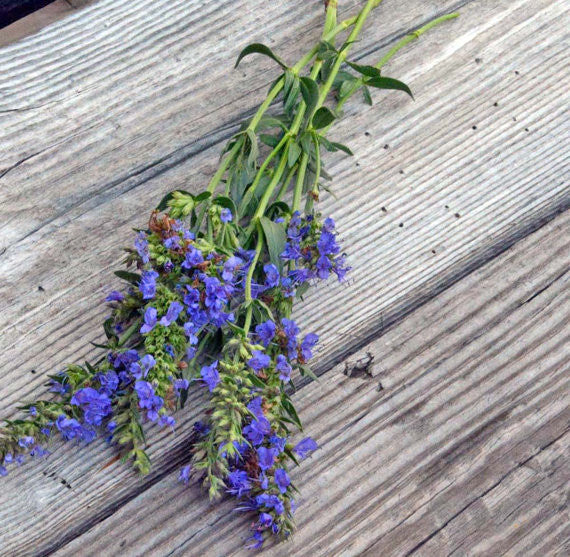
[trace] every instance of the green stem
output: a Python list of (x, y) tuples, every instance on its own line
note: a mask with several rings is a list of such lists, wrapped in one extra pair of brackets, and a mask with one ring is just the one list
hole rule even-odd
[(238, 139), (234, 144), (220, 165), (216, 172), (212, 178), (209, 183), (206, 191), (213, 193), (223, 177), (228, 167), (241, 147), (243, 143), (243, 139)]
[(290, 138), (290, 133), (286, 133), (264, 161), (260, 167), (255, 177), (253, 182), (249, 188), (253, 196), (269, 164), (273, 159), (281, 150), (285, 146), (287, 145)]
[[(417, 39), (422, 35), (434, 27), (446, 21), (459, 17), (459, 13), (450, 13), (435, 19), (429, 22), (424, 26), (407, 35), (403, 38), (390, 49), (375, 66), (379, 70), (397, 53), (403, 48), (413, 41)], [(364, 78), (359, 78), (353, 85), (347, 94), (339, 102), (337, 106), (337, 111), (340, 111), (348, 99), (352, 97), (365, 83)]]
[(300, 164), (295, 187), (292, 208), (293, 212), (299, 210), (302, 193), (309, 157), (307, 153), (303, 152)]
[(279, 182), (286, 167), (288, 159), (289, 143), (287, 143), (284, 150), (280, 163), (276, 169), (271, 181), (267, 187), (252, 218), (252, 224), (258, 221), (263, 215), (272, 195), (274, 190)]
[[(284, 77), (281, 77), (272, 88), (264, 102), (260, 106), (256, 113), (248, 125), (248, 129), (255, 131), (257, 126), (272, 103), (284, 87)], [(326, 25), (330, 24), (329, 19), (329, 12), (332, 12), (329, 5), (329, 10), (327, 10), (327, 21), (325, 24), (325, 32), (322, 37), (324, 41), (329, 41), (333, 39), (340, 33), (352, 26), (357, 21), (356, 17), (350, 18), (333, 27), (332, 29), (328, 29)], [(319, 50), (319, 45), (316, 45), (290, 69), (296, 76), (312, 60)], [(336, 12), (333, 20), (336, 25)]]
[(419, 38), (420, 36), (436, 26), (446, 21), (459, 17), (459, 13), (452, 13), (444, 15), (429, 22), (425, 25), (409, 34), (398, 42), (395, 46), (391, 48), (375, 67), (380, 70), (398, 51), (414, 40)]
[(371, 10), (379, 5), (382, 0), (368, 0), (366, 4), (358, 16), (353, 28), (346, 41), (347, 45), (338, 55), (328, 78), (320, 93), (316, 109), (317, 109), (323, 105), (334, 83), (335, 78), (339, 71), (341, 66), (344, 62), (353, 43), (362, 29), (363, 25)]
[(296, 171), (298, 170), (299, 166), (298, 164), (295, 164), (290, 170), (286, 176), (280, 188), (276, 197), (275, 202), (280, 201), (284, 195), (288, 188), (288, 184), (289, 184)]
[(262, 228), (260, 223), (257, 223), (256, 227), (257, 229), (257, 241), (255, 250), (255, 254), (250, 266), (246, 277), (245, 292), (245, 304), (250, 306), (253, 300), (252, 295), (252, 284), (253, 276), (257, 262), (260, 256), (263, 246), (264, 240)]

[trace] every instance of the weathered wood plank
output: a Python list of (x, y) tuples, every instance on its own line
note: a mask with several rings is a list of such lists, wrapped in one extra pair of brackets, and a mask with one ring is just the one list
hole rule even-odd
[[(64, 363), (92, 355), (87, 341), (95, 340), (104, 310), (99, 304), (123, 244), (130, 241), (130, 228), (141, 224), (148, 209), (166, 191), (180, 186), (198, 188), (215, 165), (218, 142), (232, 132), (236, 114), (247, 113), (266, 85), (252, 92), (249, 80), (227, 74), (229, 40), (219, 41), (225, 29), (235, 50), (254, 39), (266, 40), (280, 24), (308, 30), (299, 41), (289, 31), (277, 35), (276, 46), (292, 58), (315, 39), (321, 13), (315, 6), (291, 0), (266, 7), (261, 0), (230, 3), (235, 12), (229, 19), (225, 2), (154, 2), (162, 24), (149, 28), (155, 14), (148, 3), (102, 2), (22, 44), (35, 45), (34, 64), (17, 47), (0, 51), (10, 70), (2, 75), (3, 113), (2, 167), (9, 170), (0, 181), (6, 227), (3, 239), (10, 242), (0, 261), (3, 305), (0, 346), (3, 380), (0, 403), (4, 413), (12, 411), (16, 400), (43, 392), (43, 376)], [(559, 2), (502, 1), (492, 5), (479, 1), (467, 3), (457, 27), (429, 37), (392, 65), (389, 72), (408, 81), (418, 93), (415, 106), (396, 96), (369, 110), (349, 108), (358, 115), (340, 126), (335, 136), (353, 145), (359, 159), (336, 159), (331, 166), (342, 201), (324, 200), (323, 210), (341, 220), (356, 269), (352, 285), (319, 289), (300, 309), (301, 322), (323, 334), (320, 370), (427, 299), (568, 206), (569, 194), (562, 177), (568, 161), (560, 142), (565, 132), (563, 82), (565, 13)], [(0, 511), (0, 531), (8, 552), (54, 547), (76, 536), (176, 468), (184, 460), (185, 434), (202, 407), (195, 397), (192, 411), (182, 417), (176, 441), (161, 433), (151, 435), (151, 453), (158, 456), (156, 474), (142, 481), (117, 464), (103, 469), (113, 453), (96, 445), (81, 453), (72, 447), (60, 447), (49, 461), (23, 469), (5, 483), (7, 503)], [(358, 52), (378, 58), (377, 50), (394, 38), (386, 29), (405, 30), (401, 4), (387, 3), (384, 15), (364, 38)], [(413, 23), (455, 4), (410, 1), (405, 10)], [(248, 64), (244, 71), (255, 83), (272, 81), (268, 66)], [(60, 56), (52, 69), (38, 45), (50, 38)], [(328, 297), (326, 317), (322, 315), (323, 297)], [(35, 146), (46, 151), (28, 158)], [(57, 478), (65, 478), (73, 489), (65, 488)]]
[[(309, 434), (319, 439), (321, 449), (294, 471), (294, 482), (303, 494), (298, 514), (299, 529), (292, 542), (273, 547), (266, 554), (284, 556), (383, 555), (555, 555), (568, 541), (568, 517), (570, 434), (568, 335), (570, 267), (570, 213), (566, 213), (488, 264), (451, 287), (326, 375), (326, 381), (309, 385), (295, 396)], [(231, 502), (208, 506), (197, 484), (181, 491), (174, 472), (56, 553), (60, 555), (197, 555), (222, 556), (248, 554), (240, 546), (240, 534), (247, 529), (247, 519), (233, 513)], [(371, 377), (348, 378), (344, 373), (346, 364), (372, 356)]]

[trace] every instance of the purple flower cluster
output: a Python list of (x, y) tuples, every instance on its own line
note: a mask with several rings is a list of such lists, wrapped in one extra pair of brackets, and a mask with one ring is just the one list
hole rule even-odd
[(330, 218), (326, 218), (321, 226), (318, 221), (313, 215), (309, 215), (304, 218), (300, 216), (299, 212), (295, 212), (291, 218), (287, 228), (287, 241), (281, 257), (284, 261), (294, 262), (295, 268), (289, 272), (287, 278), (295, 287), (314, 279), (327, 279), (333, 273), (337, 275), (339, 281), (343, 280), (350, 268), (346, 266), (346, 257), (340, 254), (340, 247), (337, 241), (334, 220)]

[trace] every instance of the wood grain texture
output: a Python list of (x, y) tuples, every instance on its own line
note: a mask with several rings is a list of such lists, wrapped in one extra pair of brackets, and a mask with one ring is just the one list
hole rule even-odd
[[(22, 42), (0, 49), (0, 142), (1, 273), (0, 361), (0, 412), (11, 415), (18, 400), (43, 394), (45, 377), (69, 361), (80, 361), (95, 354), (88, 343), (101, 338), (100, 324), (107, 310), (100, 305), (105, 291), (117, 285), (111, 277), (123, 245), (132, 241), (131, 227), (143, 225), (149, 210), (165, 192), (178, 187), (200, 189), (214, 168), (221, 144), (255, 105), (276, 73), (265, 61), (246, 61), (241, 72), (230, 72), (232, 58), (248, 41), (265, 41), (291, 61), (315, 41), (323, 14), (318, 4), (292, 0), (276, 3), (254, 0), (185, 2), (160, 0), (136, 2), (104, 0)], [(343, 287), (327, 286), (312, 293), (296, 313), (303, 325), (320, 333), (322, 345), (317, 364), (321, 373), (433, 296), (570, 206), (570, 192), (563, 175), (568, 169), (565, 116), (567, 9), (555, 0), (445, 1), (387, 1), (355, 50), (358, 59), (374, 61), (399, 36), (437, 14), (462, 6), (462, 18), (422, 39), (387, 68), (387, 73), (410, 83), (416, 94), (416, 104), (396, 94), (375, 96), (379, 103), (370, 109), (355, 103), (347, 108), (348, 116), (332, 136), (352, 146), (357, 158), (331, 158), (328, 164), (341, 200), (323, 199), (322, 210), (338, 219), (355, 269), (351, 283)], [(97, 444), (81, 452), (72, 447), (58, 447), (50, 460), (21, 469), (4, 483), (0, 520), (1, 551), (25, 554), (61, 546), (171, 474), (185, 460), (186, 434), (202, 407), (198, 394), (191, 401), (193, 410), (181, 417), (176, 439), (154, 431), (149, 452), (156, 457), (156, 472), (144, 481), (116, 463), (104, 468), (114, 454)], [(344, 12), (357, 4), (346, 2)]]
[[(293, 481), (303, 495), (297, 515), (299, 529), (292, 541), (271, 547), (264, 555), (278, 556), (529, 555), (564, 555), (569, 546), (570, 446), (570, 360), (568, 356), (570, 305), (570, 213), (566, 213), (432, 300), (362, 350), (326, 374), (326, 381), (310, 384), (295, 395), (295, 403), (305, 417), (306, 432), (319, 440), (320, 450), (293, 472)], [(209, 506), (197, 484), (182, 491), (173, 472), (55, 554), (61, 557), (75, 555), (150, 555), (221, 556), (249, 554), (242, 548), (248, 519), (232, 512), (232, 501)], [(372, 357), (371, 377), (347, 378), (344, 367)]]

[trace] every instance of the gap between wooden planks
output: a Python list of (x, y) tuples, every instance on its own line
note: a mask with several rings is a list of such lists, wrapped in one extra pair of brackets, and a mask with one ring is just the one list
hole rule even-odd
[[(433, 299), (352, 357), (347, 364), (373, 357), (369, 376), (347, 378), (344, 363), (327, 373), (326, 380), (310, 384), (293, 397), (305, 421), (306, 433), (320, 440), (321, 449), (293, 472), (293, 481), (302, 493), (297, 517), (299, 528), (292, 542), (275, 546), (264, 554), (280, 556), (393, 555), (562, 555), (569, 538), (567, 501), (570, 491), (569, 446), (570, 319), (570, 216), (567, 212)], [(197, 484), (185, 489), (176, 482), (177, 472), (173, 472), (60, 550), (55, 555), (149, 555), (223, 556), (248, 554), (242, 547), (250, 518), (232, 511), (233, 501), (209, 505)]]

